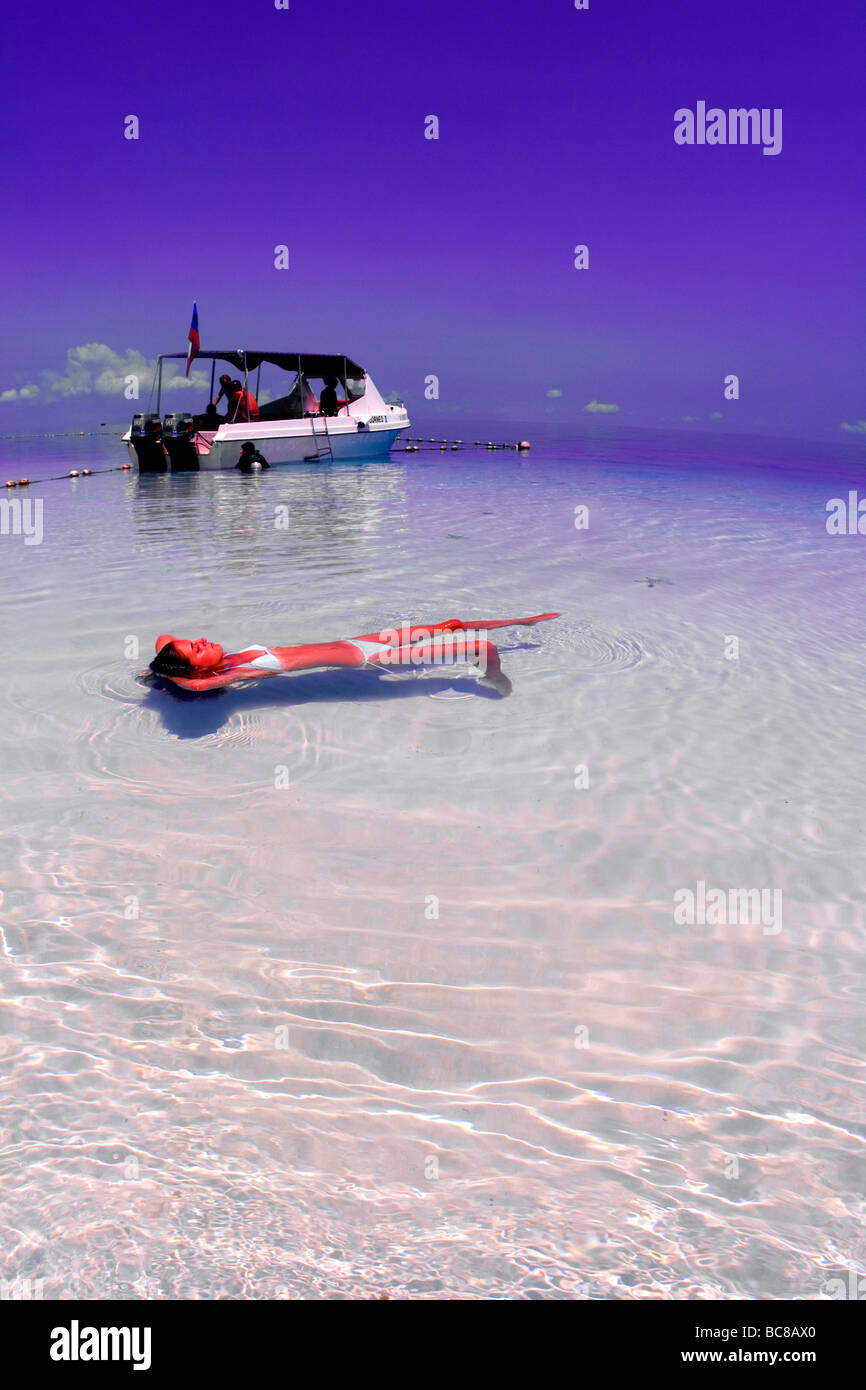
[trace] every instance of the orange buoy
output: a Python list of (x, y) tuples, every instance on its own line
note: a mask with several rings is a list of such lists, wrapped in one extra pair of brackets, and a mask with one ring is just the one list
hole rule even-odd
[(82, 476), (88, 476), (92, 475), (92, 470), (88, 468), (82, 470)]
[(78, 478), (79, 474), (78, 470), (71, 470), (68, 475), (71, 478)]
[(122, 471), (131, 471), (131, 464), (127, 462), (121, 465)]
[(30, 481), (27, 477), (18, 479), (18, 486), (29, 486)]
[(530, 441), (519, 441), (517, 448), (524, 451), (531, 449)]
[(13, 480), (7, 480), (5, 486), (8, 488), (14, 488), (18, 484)]
[(458, 445), (459, 444), (455, 443), (451, 446), (452, 451), (458, 450)]

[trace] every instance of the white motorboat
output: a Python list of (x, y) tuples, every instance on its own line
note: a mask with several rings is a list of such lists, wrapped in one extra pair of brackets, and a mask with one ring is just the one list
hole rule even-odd
[[(160, 355), (150, 399), (156, 391), (156, 410), (135, 414), (131, 428), (123, 437), (141, 472), (236, 468), (243, 445), (249, 443), (270, 464), (360, 459), (386, 456), (400, 433), (411, 425), (404, 405), (385, 402), (365, 370), (345, 355), (252, 351), (240, 350), (197, 353), (196, 360), (211, 361), (211, 388), (208, 410), (199, 415), (177, 410), (162, 418), (163, 363), (186, 359), (183, 353)], [(213, 410), (216, 362), (225, 362), (238, 373), (232, 385), (239, 388), (234, 395), (220, 382), (227, 401), (225, 417)], [(263, 364), (276, 369), (288, 391), (262, 404), (258, 403)], [(327, 413), (319, 405), (324, 389)]]

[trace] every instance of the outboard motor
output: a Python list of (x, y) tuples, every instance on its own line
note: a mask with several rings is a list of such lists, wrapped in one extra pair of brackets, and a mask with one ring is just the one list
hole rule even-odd
[(176, 412), (166, 415), (163, 426), (163, 441), (171, 462), (172, 471), (197, 471), (199, 467), (199, 457), (194, 443), (195, 423), (193, 416), (187, 412)]
[(130, 439), (136, 454), (140, 472), (167, 472), (168, 462), (162, 440), (162, 423), (158, 414), (150, 413), (136, 413), (133, 418)]

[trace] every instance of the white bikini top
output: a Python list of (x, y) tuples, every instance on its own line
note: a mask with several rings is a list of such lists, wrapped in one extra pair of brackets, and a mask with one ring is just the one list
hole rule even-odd
[(270, 650), (259, 644), (251, 644), (246, 650), (258, 650), (263, 654), (244, 664), (264, 670), (281, 671), (284, 669), (278, 657), (273, 654)]

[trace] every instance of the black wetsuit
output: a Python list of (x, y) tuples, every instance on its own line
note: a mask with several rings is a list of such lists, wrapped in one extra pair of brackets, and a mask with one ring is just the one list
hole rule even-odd
[(254, 465), (258, 464), (261, 469), (268, 469), (270, 466), (266, 459), (256, 450), (245, 452), (242, 451), (241, 456), (235, 468), (245, 473), (249, 473), (254, 471)]

